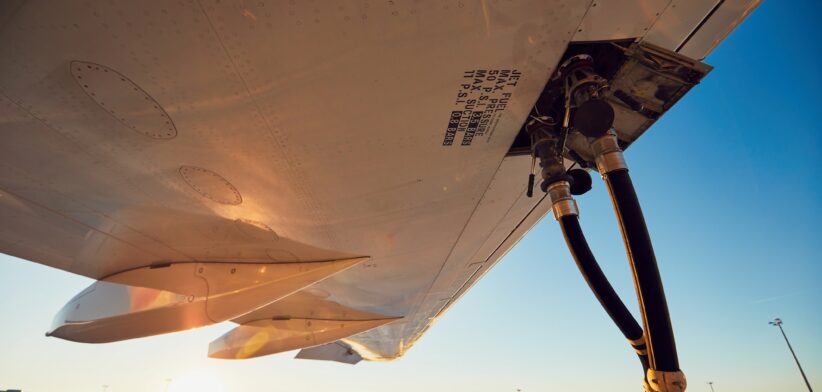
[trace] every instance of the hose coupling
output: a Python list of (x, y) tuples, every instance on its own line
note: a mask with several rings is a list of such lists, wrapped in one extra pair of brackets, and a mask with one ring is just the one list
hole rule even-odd
[(547, 188), (547, 192), (552, 204), (553, 213), (556, 220), (569, 215), (579, 215), (578, 207), (571, 194), (569, 181), (565, 180), (561, 180), (551, 183)]
[(608, 173), (619, 170), (626, 170), (627, 166), (621, 149), (618, 144), (616, 133), (612, 129), (602, 136), (596, 139), (591, 143), (591, 147), (594, 153), (597, 169), (602, 176)]
[(687, 386), (687, 382), (684, 374), (681, 370), (675, 371), (663, 371), (651, 369), (648, 369), (646, 379), (651, 392), (684, 392)]

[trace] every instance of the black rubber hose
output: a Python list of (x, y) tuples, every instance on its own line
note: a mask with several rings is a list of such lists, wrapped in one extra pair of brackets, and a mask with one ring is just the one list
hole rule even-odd
[(646, 334), (650, 364), (655, 370), (666, 371), (680, 371), (672, 325), (657, 263), (649, 234), (634, 187), (627, 169), (623, 169), (606, 173), (606, 182), (612, 198), (623, 236), (634, 277)]
[[(619, 297), (604, 274), (591, 251), (576, 215), (566, 215), (559, 219), (560, 226), (569, 249), (579, 269), (592, 291), (603, 307), (628, 341), (636, 341), (642, 338), (643, 330)], [(647, 354), (638, 354), (643, 366), (643, 375), (648, 368), (648, 361)], [(633, 347), (638, 350), (646, 350), (645, 345)]]

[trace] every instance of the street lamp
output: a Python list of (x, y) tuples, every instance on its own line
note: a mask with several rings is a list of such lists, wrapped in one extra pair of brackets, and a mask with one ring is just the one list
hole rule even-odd
[(813, 392), (812, 388), (803, 370), (793, 349), (782, 327), (783, 322), (780, 318), (776, 318), (772, 321), (768, 323), (778, 327), (781, 332), (792, 355), (798, 367), (807, 387), (810, 392)]
[(714, 382), (710, 381), (706, 383), (710, 386), (711, 392), (714, 392), (713, 383)]

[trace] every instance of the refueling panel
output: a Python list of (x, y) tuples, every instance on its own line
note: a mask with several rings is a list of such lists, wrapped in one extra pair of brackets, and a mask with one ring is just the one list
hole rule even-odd
[[(712, 70), (711, 66), (645, 42), (635, 42), (631, 39), (623, 41), (571, 43), (559, 64), (572, 65), (571, 59), (588, 56), (593, 75), (574, 75), (572, 80), (578, 83), (594, 82), (584, 78), (599, 76), (604, 83), (599, 89), (599, 97), (610, 104), (614, 112), (613, 126), (621, 147), (626, 148), (638, 138), (694, 86)], [(509, 152), (510, 156), (530, 154), (530, 140), (526, 127), (538, 119), (544, 121), (546, 116), (557, 122), (562, 122), (563, 96), (559, 93), (565, 89), (565, 79), (556, 74), (546, 86)], [(585, 168), (594, 168), (594, 154), (582, 134), (572, 132), (567, 135), (564, 155), (569, 161)], [(570, 118), (575, 117), (577, 108), (574, 102), (570, 102)]]

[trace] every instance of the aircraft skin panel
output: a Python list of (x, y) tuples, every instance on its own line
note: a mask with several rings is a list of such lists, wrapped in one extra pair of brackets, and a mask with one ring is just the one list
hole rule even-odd
[[(530, 229), (550, 211), (550, 201), (543, 195), (536, 194), (534, 198), (529, 198), (525, 195), (527, 178), (516, 174), (526, 172), (530, 164), (530, 156), (514, 156), (506, 158), (484, 198), (480, 205), (475, 215), (499, 220), (492, 225), (488, 224), (476, 227), (479, 232), (462, 236), (459, 243), (479, 241), (472, 244), (473, 257), (454, 257), (439, 274), (427, 295), (414, 314), (389, 325), (343, 339), (347, 343), (354, 347), (359, 355), (368, 360), (386, 360), (396, 358), (404, 354), (451, 305), (498, 262)], [(325, 282), (316, 285), (321, 288)]]
[(656, 45), (675, 51), (679, 48), (689, 35), (711, 12), (719, 3), (726, 0), (674, 0), (667, 3), (664, 11), (655, 19), (653, 24), (643, 33), (644, 39)]
[[(435, 316), (436, 317), (466, 283), (488, 260), (489, 255), (481, 254), (482, 248), (497, 229), (507, 230), (507, 234), (513, 231), (516, 223), (511, 221), (503, 222), (509, 215), (512, 210), (516, 210), (518, 219), (523, 218), (522, 209), (529, 210), (540, 200), (539, 196), (534, 198), (524, 197), (528, 178), (521, 173), (528, 173), (531, 158), (527, 156), (506, 157), (492, 181), (442, 268), (414, 313), (409, 314), (405, 321), (402, 333), (404, 337), (403, 350), (410, 348), (413, 338), (423, 331)], [(503, 240), (497, 236), (493, 242), (499, 243)]]
[[(442, 134), (463, 74), (469, 63), (529, 65), (540, 82), (522, 84), (516, 95), (533, 98), (549, 69), (501, 51), (474, 50), (475, 59), (460, 53), (458, 46), (470, 41), (476, 50), (494, 44), (508, 49), (512, 34), (522, 34), (522, 28), (503, 26), (504, 32), (487, 36), (478, 9), (453, 11), (467, 28), (462, 37), (439, 49), (456, 71), (451, 76), (441, 65), (419, 78), (431, 80), (425, 84), (403, 77), (428, 62), (417, 54), (431, 46), (428, 40), (418, 38), (423, 26), (434, 25), (449, 13), (433, 12), (425, 25), (416, 17), (403, 23), (387, 22), (380, 18), (345, 28), (345, 20), (331, 22), (334, 26), (306, 27), (305, 35), (329, 40), (327, 45), (314, 51), (293, 50), (297, 54), (273, 50), (271, 58), (246, 58), (277, 79), (242, 91), (256, 77), (249, 68), (230, 66), (241, 55), (226, 55), (233, 45), (218, 33), (229, 29), (229, 21), (219, 22), (226, 14), (246, 42), (254, 42), (256, 29), (267, 28), (245, 14), (265, 11), (244, 9), (212, 10), (221, 17), (209, 24), (207, 10), (182, 6), (145, 10), (133, 3), (110, 6), (75, 7), (59, 4), (25, 4), (6, 28), (0, 87), (7, 97), (6, 107), (19, 113), (5, 134), (4, 189), (26, 200), (32, 199), (87, 227), (124, 226), (139, 232), (127, 240), (152, 253), (121, 265), (107, 257), (110, 268), (99, 268), (100, 260), (88, 260), (89, 269), (70, 269), (97, 278), (120, 270), (146, 265), (150, 259), (197, 259), (167, 248), (167, 238), (151, 238), (155, 225), (116, 217), (136, 207), (164, 209), (158, 216), (166, 218), (180, 212), (244, 219), (259, 216), (281, 236), (328, 248), (358, 250), (351, 237), (370, 248), (374, 238), (362, 239), (361, 230), (382, 238), (388, 230), (372, 221), (402, 221), (410, 215), (425, 215), (440, 204), (465, 204), (450, 211), (453, 222), (463, 221), (473, 205), (457, 200), (480, 193), (510, 140), (519, 116), (504, 117), (506, 136), (501, 132), (493, 141), (469, 146), (473, 156), (497, 156), (494, 160), (471, 158), (480, 165), (457, 174), (446, 171), (467, 156), (458, 147), (442, 149)], [(179, 133), (174, 139), (157, 141), (132, 130), (97, 104), (66, 70), (74, 59), (102, 64), (128, 77), (167, 109)], [(212, 170), (244, 194), (241, 206), (222, 205), (195, 193), (178, 173), (182, 164)], [(378, 55), (394, 52), (388, 64), (362, 61), (362, 56), (329, 56), (328, 48)], [(94, 19), (122, 21), (107, 24), (112, 36), (85, 40), (99, 28)], [(550, 45), (551, 52), (532, 58), (551, 65), (564, 45)], [(274, 44), (285, 49), (304, 47), (281, 35), (272, 34)], [(340, 90), (358, 98), (356, 102), (322, 101)], [(424, 153), (407, 147), (423, 144), (437, 151), (432, 159), (418, 160)], [(509, 108), (525, 113), (531, 99), (515, 97)], [(346, 38), (343, 48), (330, 36), (341, 29), (360, 36)], [(424, 35), (452, 34), (456, 20), (438, 30), (425, 28)], [(380, 42), (370, 42), (362, 37), (375, 29), (388, 32)], [(65, 20), (52, 26), (27, 25), (26, 20)], [(157, 26), (156, 32), (133, 32), (140, 22)], [(398, 47), (403, 34), (414, 37), (413, 48)], [(194, 31), (206, 38), (182, 34), (167, 38), (165, 32)], [(129, 37), (145, 34), (126, 46), (113, 37)], [(429, 205), (412, 206), (406, 199), (433, 200)], [(281, 127), (271, 128), (268, 117), (283, 117)], [(393, 131), (372, 132), (376, 124), (392, 126)], [(431, 113), (428, 126), (420, 123), (419, 113)], [(279, 27), (289, 32), (301, 19), (295, 16), (288, 27)], [(144, 53), (131, 55), (132, 47), (146, 47)], [(390, 104), (390, 109), (375, 109), (381, 100)], [(266, 115), (262, 103), (278, 110)], [(442, 93), (429, 92), (431, 86), (441, 86)], [(151, 58), (161, 68), (145, 64)], [(48, 178), (48, 186), (33, 182)], [(220, 162), (232, 162), (222, 170)], [(530, 8), (522, 3), (519, 13)], [(345, 110), (347, 115), (327, 111)], [(385, 208), (374, 208), (375, 200)]]
[[(3, 97), (1, 190), (4, 234), (28, 226), (32, 227), (4, 240), (2, 251), (96, 279), (160, 262), (220, 261), (261, 263), (265, 260), (306, 261), (368, 255), (372, 260), (317, 285), (351, 308), (398, 317), (416, 313), (491, 182), (521, 124), (587, 8), (587, 3), (530, 1), (495, 5), (478, 3), (408, 6), (358, 3), (317, 9), (305, 4), (284, 5), (234, 2), (170, 3), (157, 7), (135, 2), (90, 4), (81, 8), (62, 2), (24, 2), (0, 32), (0, 91)], [(501, 90), (487, 96), (500, 101), (491, 125), (467, 141), (460, 134), (451, 145), (443, 146), (452, 112), (466, 108), (461, 92), (480, 98), (470, 87)], [(247, 233), (236, 223), (256, 222), (272, 234)], [(386, 343), (397, 345), (403, 336), (394, 335)], [(62, 235), (42, 237), (50, 229)]]
[(574, 35), (572, 41), (576, 42), (633, 39), (639, 39), (697, 60), (702, 60), (761, 3), (761, 0), (641, 0), (637, 1), (595, 1), (589, 9)]
[(595, 6), (590, 7), (583, 20), (574, 34), (573, 42), (631, 39), (643, 36), (654, 24), (658, 16), (665, 12), (671, 0), (642, 0), (638, 1), (594, 1)]
[(692, 30), (686, 40), (677, 47), (676, 51), (684, 55), (697, 59), (703, 59), (743, 21), (749, 15), (760, 5), (762, 0), (725, 0), (714, 7), (711, 11), (710, 15), (701, 21), (698, 29)]
[[(281, 263), (332, 260), (363, 256), (371, 259), (306, 289), (324, 312), (358, 311), (404, 318), (343, 340), (366, 359), (391, 359), (402, 355), (444, 310), (486, 273), (549, 208), (546, 201), (523, 196), (530, 158), (504, 156), (570, 40), (609, 39), (638, 33), (626, 29), (637, 16), (600, 17), (603, 4), (564, 0), (553, 1), (388, 3), (350, 2), (321, 6), (298, 2), (195, 1), (153, 4), (138, 2), (91, 2), (80, 7), (65, 1), (4, 2), (0, 24), (0, 251), (95, 279), (159, 263), (184, 262)], [(667, 10), (660, 1), (619, 1), (620, 6)], [(486, 100), (487, 117), (461, 118), (461, 113)], [(290, 304), (259, 309), (283, 312)], [(638, 25), (653, 27), (657, 15)]]

